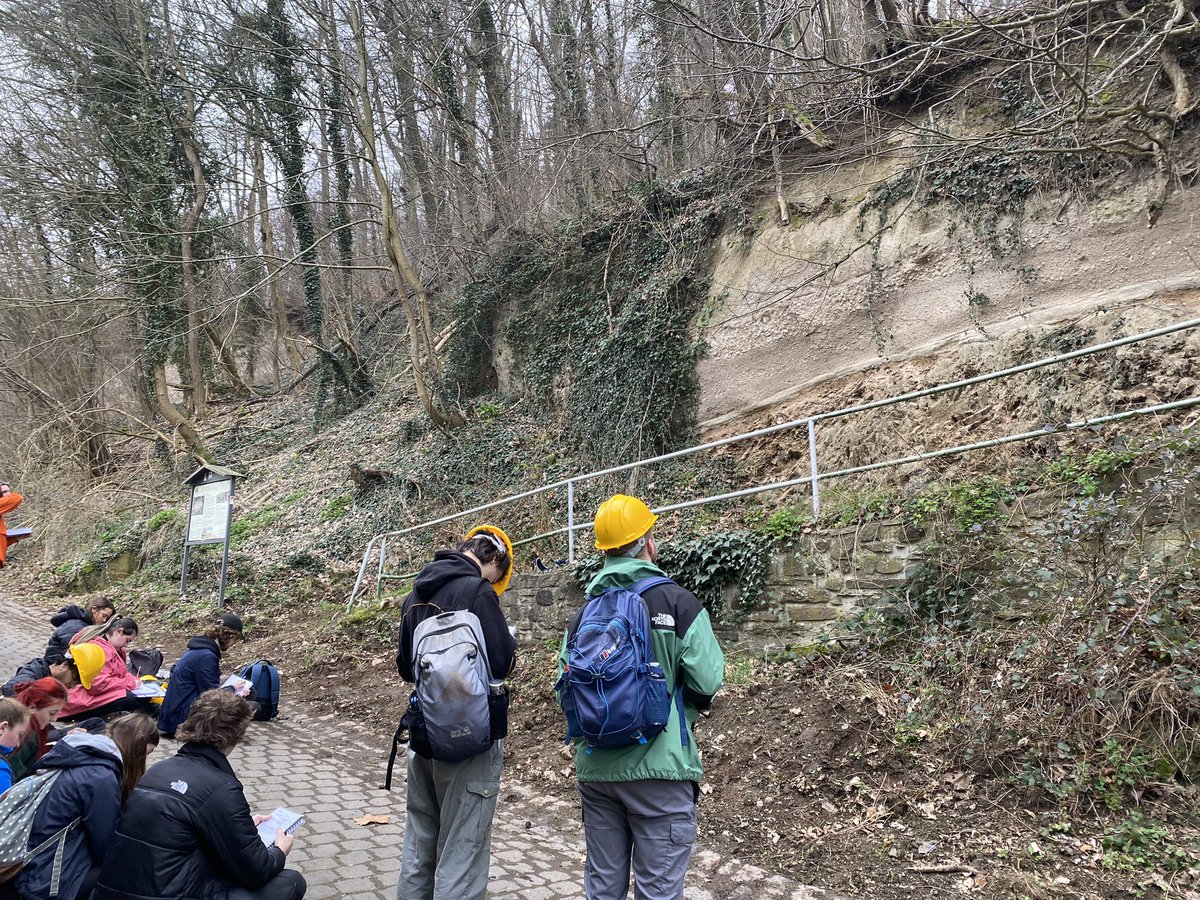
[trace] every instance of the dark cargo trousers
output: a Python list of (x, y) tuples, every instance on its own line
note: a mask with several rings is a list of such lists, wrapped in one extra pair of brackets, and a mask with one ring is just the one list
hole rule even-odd
[(284, 869), (262, 886), (256, 889), (236, 887), (225, 893), (216, 894), (215, 900), (300, 900), (305, 896), (307, 885), (302, 875), (294, 870)]
[(637, 900), (682, 900), (684, 889), (684, 880), (697, 831), (695, 785), (692, 781), (642, 780), (629, 782), (580, 782), (578, 786), (582, 804), (582, 816), (587, 852), (583, 885), (587, 900), (626, 900), (632, 870)]
[(397, 900), (484, 900), (487, 892), (492, 829), (503, 759), (503, 741), (496, 741), (486, 753), (459, 763), (446, 763), (425, 759), (409, 751), (407, 757), (407, 812), (403, 848), (403, 860), (396, 893)]

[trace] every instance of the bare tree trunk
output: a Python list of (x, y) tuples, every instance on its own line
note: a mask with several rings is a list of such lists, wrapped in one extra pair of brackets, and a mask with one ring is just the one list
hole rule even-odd
[(187, 317), (186, 351), (189, 373), (191, 405), (195, 416), (200, 419), (206, 414), (207, 388), (199, 350), (202, 319), (199, 307), (201, 303), (196, 284), (193, 244), (197, 226), (203, 213), (207, 195), (207, 187), (193, 132), (196, 110), (195, 95), (179, 56), (171, 25), (169, 0), (162, 0), (162, 14), (166, 48), (179, 80), (184, 101), (181, 120), (174, 123), (176, 133), (191, 171), (193, 201), (181, 224), (181, 262)]
[(154, 367), (154, 392), (159, 411), (172, 427), (189, 451), (203, 461), (211, 461), (211, 454), (190, 421), (170, 401), (164, 365), (160, 363)]
[(509, 88), (510, 79), (500, 48), (500, 40), (493, 16), (490, 0), (476, 0), (475, 21), (478, 36), (477, 59), (479, 70), (482, 77), (490, 123), (489, 142), (491, 153), (492, 188), (496, 225), (503, 226), (511, 223), (514, 217), (512, 207), (515, 151), (512, 103)]
[[(421, 135), (417, 107), (417, 83), (414, 73), (414, 39), (409, 21), (400, 19), (402, 9), (396, 4), (371, 0), (370, 5), (373, 17), (382, 29), (382, 37), (389, 48), (390, 71), (395, 79), (398, 93), (398, 103), (395, 113), (398, 134), (403, 153), (397, 157), (411, 171), (420, 196), (426, 229), (437, 234), (444, 226), (438, 197), (433, 183), (432, 166), (427, 149)], [(390, 130), (385, 130), (385, 134), (391, 142)]]
[(216, 352), (233, 390), (236, 395), (244, 397), (252, 396), (254, 392), (242, 377), (238, 369), (235, 357), (228, 341), (221, 336), (214, 325), (209, 321), (202, 324), (205, 335)]
[(304, 367), (304, 358), (288, 324), (279, 266), (275, 253), (275, 243), (271, 215), (268, 188), (265, 177), (265, 162), (261, 139), (255, 139), (253, 147), (254, 176), (257, 188), (259, 209), (258, 213), (261, 248), (267, 274), (270, 307), (273, 311), (276, 347), (283, 345), (288, 352), (293, 372), (298, 374)]
[(350, 6), (351, 26), (355, 36), (358, 64), (356, 124), (363, 143), (363, 154), (372, 169), (380, 196), (380, 207), (385, 244), (396, 289), (402, 301), (410, 340), (410, 356), (416, 388), (422, 405), (432, 420), (439, 426), (460, 426), (465, 421), (455, 408), (444, 414), (435, 402), (430, 380), (439, 378), (435, 348), (430, 336), (428, 298), (421, 282), (409, 260), (400, 235), (389, 183), (379, 161), (373, 110), (370, 103), (366, 49), (359, 0), (352, 0)]

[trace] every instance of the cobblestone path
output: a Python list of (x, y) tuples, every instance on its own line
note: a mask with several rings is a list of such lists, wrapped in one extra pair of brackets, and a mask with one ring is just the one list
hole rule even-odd
[[(317, 716), (286, 699), (286, 682), (278, 721), (253, 724), (243, 744), (231, 755), (231, 763), (242, 781), (253, 810), (267, 812), (281, 805), (304, 813), (305, 817), (288, 864), (303, 873), (309, 884), (308, 899), (351, 898), (358, 900), (391, 900), (400, 866), (404, 815), (404, 759), (398, 759), (393, 792), (382, 790), (387, 740), (331, 716)], [(525, 900), (582, 900), (583, 841), (574, 804), (534, 794), (502, 778), (502, 791), (494, 825), (489, 897)], [(832, 894), (796, 884), (735, 860), (726, 859), (697, 846), (689, 874), (685, 900), (833, 900)], [(50, 629), (46, 612), (22, 607), (0, 587), (0, 673), (6, 681), (21, 663), (43, 652)], [(389, 825), (358, 826), (353, 820), (366, 814), (390, 816)], [(150, 763), (174, 752), (175, 742), (163, 741)]]

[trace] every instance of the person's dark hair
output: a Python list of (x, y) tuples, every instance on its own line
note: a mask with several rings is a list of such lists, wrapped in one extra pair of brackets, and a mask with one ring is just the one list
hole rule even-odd
[(106, 728), (106, 733), (118, 747), (122, 756), (121, 798), (123, 803), (146, 772), (147, 747), (156, 747), (159, 742), (159, 733), (153, 718), (142, 713), (129, 713), (120, 716), (111, 721)]
[(91, 598), (88, 604), (89, 611), (94, 611), (102, 609), (116, 609), (111, 599), (101, 596)]
[(71, 640), (71, 645), (92, 641), (98, 638), (106, 638), (119, 630), (128, 634), (137, 635), (139, 631), (137, 623), (133, 619), (122, 617), (115, 617), (104, 623), (86, 627), (78, 632)]
[(67, 668), (71, 673), (76, 684), (82, 684), (82, 680), (75, 660), (71, 656), (67, 655), (58, 665), (61, 665)]
[(240, 633), (224, 625), (216, 624), (204, 630), (202, 636), (215, 641), (223, 652), (227, 650), (243, 636)]
[(456, 547), (456, 551), (460, 553), (470, 552), (483, 565), (494, 563), (498, 566), (502, 577), (507, 573), (512, 563), (511, 557), (504, 545), (498, 538), (486, 533), (480, 533), (461, 543)]
[(124, 633), (136, 636), (139, 632), (139, 628), (135, 620), (131, 618), (121, 617), (123, 618), (116, 618), (109, 626), (106, 634), (112, 634), (119, 630)]
[(229, 691), (218, 688), (204, 692), (193, 702), (188, 719), (176, 730), (179, 741), (205, 744), (227, 754), (239, 743), (248, 728), (254, 713), (246, 700)]

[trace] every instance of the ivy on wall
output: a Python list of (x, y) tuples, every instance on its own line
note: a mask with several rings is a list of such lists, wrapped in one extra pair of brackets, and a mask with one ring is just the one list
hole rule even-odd
[[(769, 535), (745, 529), (736, 529), (689, 537), (680, 536), (661, 544), (657, 564), (679, 584), (693, 593), (715, 620), (724, 623), (734, 623), (755, 606), (763, 595), (770, 557), (777, 545)], [(596, 555), (578, 562), (574, 571), (579, 584), (584, 590), (602, 566), (604, 556)]]
[(495, 350), (501, 340), (511, 351), (525, 395), (561, 419), (567, 442), (587, 460), (606, 466), (681, 447), (694, 438), (699, 392), (694, 369), (703, 352), (702, 319), (709, 292), (707, 265), (712, 245), (737, 199), (719, 199), (706, 180), (643, 183), (628, 200), (590, 221), (571, 223), (555, 233), (531, 238), (509, 248), (490, 270), (465, 287), (454, 312), (461, 331), (450, 350), (449, 381), (462, 397), (474, 396), (495, 387)]

